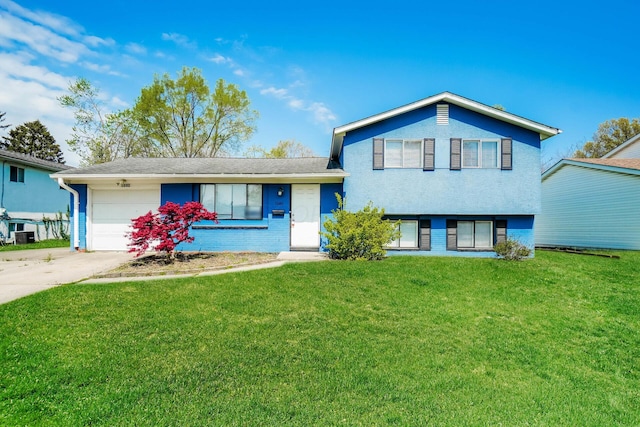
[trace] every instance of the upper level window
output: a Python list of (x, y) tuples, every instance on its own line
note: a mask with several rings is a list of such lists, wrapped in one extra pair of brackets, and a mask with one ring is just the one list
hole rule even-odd
[(22, 168), (15, 166), (10, 166), (10, 181), (13, 182), (19, 182), (24, 183), (24, 168)]
[(462, 144), (462, 148), (463, 168), (499, 168), (498, 152), (498, 140), (463, 139)]
[(218, 214), (218, 219), (262, 219), (262, 184), (202, 184), (200, 187), (200, 202), (205, 208)]
[(385, 152), (384, 166), (390, 168), (422, 168), (423, 148), (423, 140), (385, 139)]

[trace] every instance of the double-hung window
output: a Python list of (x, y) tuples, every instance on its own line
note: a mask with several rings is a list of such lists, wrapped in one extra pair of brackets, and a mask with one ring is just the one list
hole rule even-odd
[(500, 168), (499, 159), (498, 140), (466, 139), (462, 140), (462, 168)]
[(15, 166), (10, 166), (10, 182), (17, 182), (24, 183), (24, 172), (25, 172), (24, 168), (19, 167)]
[(464, 249), (493, 249), (493, 221), (457, 221), (457, 247)]
[(388, 247), (396, 249), (405, 248), (418, 248), (418, 220), (402, 220), (399, 225), (400, 238), (396, 239), (389, 243)]
[(385, 139), (385, 151), (384, 166), (390, 168), (422, 168), (423, 152), (423, 140), (390, 139)]
[(200, 187), (200, 202), (205, 208), (218, 214), (218, 219), (262, 219), (262, 184), (202, 184)]

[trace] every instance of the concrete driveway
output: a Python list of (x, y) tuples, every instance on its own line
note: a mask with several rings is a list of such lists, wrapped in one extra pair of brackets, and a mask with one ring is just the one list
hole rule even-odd
[(66, 248), (52, 248), (20, 251), (0, 252), (0, 304), (43, 290), (62, 284), (77, 282), (102, 272), (110, 270), (133, 258), (133, 254), (122, 252), (97, 252), (85, 253), (73, 252)]

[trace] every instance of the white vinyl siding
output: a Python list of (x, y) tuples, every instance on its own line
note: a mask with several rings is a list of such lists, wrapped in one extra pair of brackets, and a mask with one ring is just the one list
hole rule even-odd
[(385, 147), (384, 168), (422, 168), (423, 152), (423, 140), (418, 140), (387, 139), (385, 142)]
[(541, 213), (536, 215), (535, 234), (535, 244), (542, 246), (556, 246), (640, 250), (640, 175), (636, 175), (596, 169), (588, 166), (565, 165), (551, 175), (544, 178), (542, 184)]
[(200, 187), (200, 203), (208, 210), (218, 213), (218, 219), (262, 219), (262, 184), (202, 184)]
[(498, 159), (498, 140), (480, 140), (466, 139), (462, 141), (462, 168), (499, 168)]

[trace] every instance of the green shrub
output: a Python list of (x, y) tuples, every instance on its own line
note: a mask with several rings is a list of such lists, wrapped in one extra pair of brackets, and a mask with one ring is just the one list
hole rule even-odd
[(393, 222), (383, 219), (385, 209), (378, 209), (369, 202), (363, 209), (356, 212), (351, 212), (344, 209), (344, 202), (340, 195), (336, 193), (336, 197), (338, 201), (338, 209), (332, 211), (334, 218), (327, 219), (323, 224), (326, 231), (321, 232), (321, 235), (327, 239), (326, 247), (329, 252), (329, 257), (333, 259), (354, 260), (380, 260), (386, 255), (386, 246), (392, 241), (400, 237), (398, 228), (399, 221)]
[(531, 249), (527, 247), (515, 239), (509, 238), (495, 245), (494, 250), (498, 256), (506, 260), (520, 260), (527, 257), (531, 256)]

